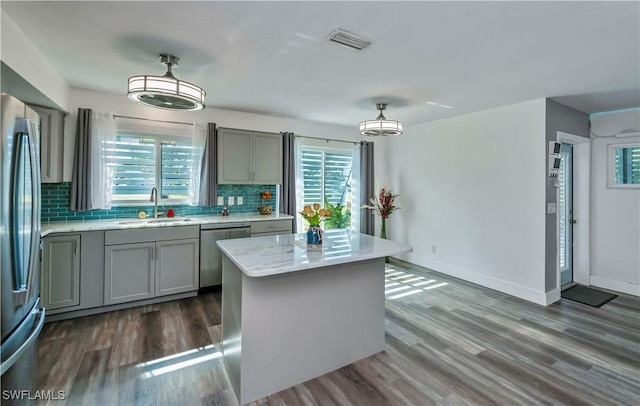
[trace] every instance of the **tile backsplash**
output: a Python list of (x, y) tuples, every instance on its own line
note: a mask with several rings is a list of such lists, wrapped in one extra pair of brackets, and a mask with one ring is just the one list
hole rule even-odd
[[(148, 214), (153, 212), (153, 205), (119, 206), (106, 210), (94, 210), (78, 212), (72, 212), (69, 208), (71, 182), (53, 184), (47, 183), (42, 184), (41, 218), (42, 222), (81, 220), (91, 220), (125, 218), (135, 218), (139, 210), (144, 209)], [(223, 197), (226, 205), (230, 196), (233, 196), (235, 201), (239, 195), (243, 197), (243, 205), (228, 206), (230, 213), (246, 213), (257, 212), (258, 207), (269, 204), (276, 210), (276, 185), (218, 185), (218, 196)], [(158, 204), (158, 210), (164, 212), (172, 207), (177, 215), (195, 215), (218, 214), (222, 213), (222, 206), (205, 207), (184, 205), (166, 205)], [(260, 199), (260, 193), (269, 190), (273, 197), (267, 200)]]

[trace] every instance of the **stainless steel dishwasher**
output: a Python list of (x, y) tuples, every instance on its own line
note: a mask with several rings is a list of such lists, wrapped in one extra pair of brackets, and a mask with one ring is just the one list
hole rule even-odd
[(239, 238), (247, 238), (251, 236), (250, 222), (239, 222), (237, 223), (207, 224), (201, 224), (200, 241), (200, 281), (199, 288), (203, 288), (222, 284), (222, 254), (216, 243), (219, 240)]

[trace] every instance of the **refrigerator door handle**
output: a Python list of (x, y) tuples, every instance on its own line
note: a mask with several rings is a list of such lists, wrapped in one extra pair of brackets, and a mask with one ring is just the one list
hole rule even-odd
[[(29, 272), (27, 284), (27, 290), (31, 291), (33, 287), (34, 281), (38, 274), (39, 270), (39, 262), (38, 258), (40, 249), (40, 208), (40, 176), (35, 174), (40, 174), (39, 165), (39, 155), (36, 132), (37, 132), (36, 124), (27, 119), (28, 136), (29, 142), (29, 155), (31, 167), (31, 188), (32, 192), (31, 229)], [(26, 300), (29, 300), (27, 296)]]
[[(13, 293), (14, 305), (16, 306), (25, 304), (28, 296), (28, 289), (22, 276), (24, 260), (23, 257), (22, 247), (18, 238), (21, 232), (23, 226), (21, 222), (14, 218), (11, 225), (11, 242), (13, 253), (14, 269), (13, 276), (14, 280)], [(24, 133), (28, 131), (28, 124), (25, 123), (26, 119), (17, 119), (16, 124), (17, 129), (15, 140), (16, 144), (15, 149), (16, 153), (11, 170), (11, 200), (14, 205), (19, 205), (19, 200), (18, 196), (21, 180), (20, 173), (24, 157), (24, 144), (25, 140)], [(13, 212), (17, 212), (16, 208)]]
[(10, 356), (6, 360), (0, 364), (0, 375), (4, 375), (5, 372), (10, 369), (21, 356), (38, 337), (43, 327), (45, 319), (45, 308), (39, 307), (41, 308), (36, 307), (32, 312), (38, 319), (36, 327), (27, 340)]
[[(35, 147), (35, 133), (36, 129), (31, 127), (34, 125), (27, 119), (18, 119), (16, 125), (17, 134), (16, 141), (16, 151), (18, 151), (12, 170), (12, 181), (13, 185), (12, 192), (12, 199), (15, 205), (18, 201), (16, 193), (20, 180), (24, 181), (25, 179), (19, 179), (20, 171), (20, 166), (24, 164), (22, 152), (25, 146), (25, 140), (28, 153), (28, 160), (30, 172), (31, 190), (31, 226), (28, 256), (27, 275), (26, 282), (21, 272), (24, 264), (24, 260), (21, 261), (22, 253), (16, 253), (16, 257), (21, 264), (15, 264), (18, 273), (14, 275), (15, 278), (13, 294), (15, 306), (24, 305), (29, 299), (31, 287), (37, 270), (38, 264), (39, 236), (40, 232), (39, 227), (34, 228), (39, 222), (38, 199), (40, 183), (35, 174), (39, 173), (38, 166), (38, 156)], [(14, 222), (13, 229), (14, 247), (19, 244), (14, 239), (21, 234), (19, 228), (23, 226)], [(17, 247), (18, 252), (22, 247)]]

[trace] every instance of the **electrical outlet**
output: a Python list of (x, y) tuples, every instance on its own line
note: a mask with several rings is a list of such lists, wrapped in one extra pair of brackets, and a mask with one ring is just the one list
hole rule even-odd
[(237, 200), (237, 205), (243, 205), (243, 198), (242, 196), (238, 196), (236, 202)]
[(228, 199), (228, 206), (233, 206), (234, 204), (234, 198), (233, 196), (229, 196)]
[(436, 254), (437, 253), (437, 249), (436, 245), (432, 245), (431, 250), (433, 254)]
[(217, 199), (217, 205), (221, 206), (224, 205), (224, 197), (222, 196), (218, 196)]

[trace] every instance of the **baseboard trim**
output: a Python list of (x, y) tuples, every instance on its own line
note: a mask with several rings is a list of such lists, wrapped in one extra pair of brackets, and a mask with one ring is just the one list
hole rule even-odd
[(635, 296), (640, 296), (640, 285), (618, 280), (603, 277), (594, 275), (590, 275), (590, 285), (596, 287), (604, 288), (623, 293)]
[(561, 298), (561, 289), (555, 289), (545, 294), (546, 302), (546, 306), (547, 306), (560, 300)]
[(546, 306), (560, 299), (560, 295), (559, 291), (552, 291), (547, 293), (529, 288), (500, 279), (488, 276), (462, 268), (454, 266), (419, 256), (414, 253), (406, 253), (408, 254), (398, 255), (398, 258), (433, 270), (454, 277), (516, 297), (539, 305)]

